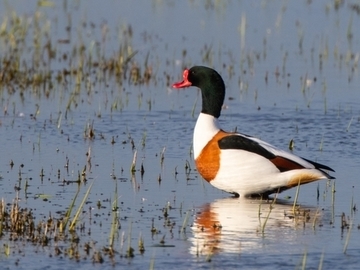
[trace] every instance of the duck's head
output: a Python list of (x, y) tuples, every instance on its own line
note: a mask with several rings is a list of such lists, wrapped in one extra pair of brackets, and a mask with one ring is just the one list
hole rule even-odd
[(191, 86), (197, 87), (201, 89), (202, 97), (202, 113), (213, 115), (217, 119), (220, 115), (221, 109), (224, 101), (225, 95), (225, 87), (224, 82), (218, 72), (213, 69), (203, 66), (194, 66), (189, 69), (185, 69), (183, 73), (183, 81), (173, 84), (173, 88), (183, 88)]

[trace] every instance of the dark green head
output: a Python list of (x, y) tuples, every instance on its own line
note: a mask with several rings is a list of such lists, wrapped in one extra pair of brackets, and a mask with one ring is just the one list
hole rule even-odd
[(189, 69), (185, 69), (183, 73), (183, 81), (178, 83), (173, 84), (173, 88), (182, 88), (186, 87), (193, 86), (197, 87), (201, 89), (202, 97), (202, 113), (208, 114), (212, 115), (217, 118), (220, 116), (221, 109), (224, 101), (225, 95), (225, 87), (224, 82), (218, 72), (213, 69), (203, 66), (195, 66)]

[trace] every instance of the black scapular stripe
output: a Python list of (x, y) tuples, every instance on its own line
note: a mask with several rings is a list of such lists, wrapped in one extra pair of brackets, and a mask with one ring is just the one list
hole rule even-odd
[(243, 150), (257, 154), (262, 156), (268, 159), (272, 159), (276, 157), (275, 155), (267, 150), (258, 143), (246, 137), (239, 135), (230, 135), (223, 138), (218, 141), (219, 148), (224, 150), (228, 149), (232, 149)]

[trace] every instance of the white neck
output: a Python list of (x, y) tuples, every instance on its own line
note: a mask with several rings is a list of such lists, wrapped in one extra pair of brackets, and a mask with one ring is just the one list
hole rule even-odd
[(194, 158), (196, 159), (208, 142), (217, 134), (220, 129), (219, 123), (218, 119), (208, 114), (200, 113), (199, 117), (198, 118), (194, 129), (193, 142)]

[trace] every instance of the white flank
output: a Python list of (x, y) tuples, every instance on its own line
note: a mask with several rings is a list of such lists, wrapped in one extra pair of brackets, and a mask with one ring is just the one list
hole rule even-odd
[(269, 160), (257, 154), (241, 150), (225, 150), (221, 152), (221, 164), (220, 169), (215, 179), (210, 182), (213, 186), (228, 192), (235, 192), (243, 196), (254, 194), (260, 194), (270, 190), (275, 190), (278, 188), (286, 186), (291, 179), (298, 174), (308, 172), (316, 175), (319, 179), (326, 178), (318, 169), (301, 169), (293, 170), (281, 173)]

